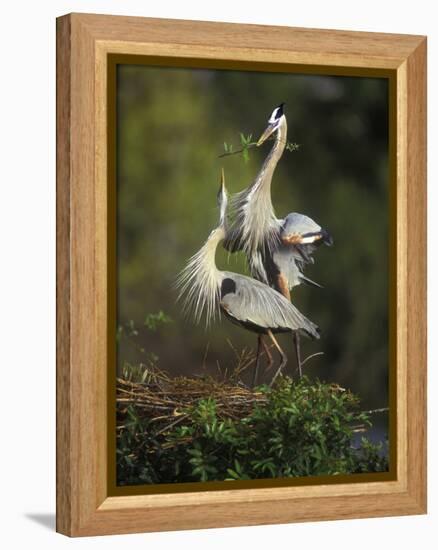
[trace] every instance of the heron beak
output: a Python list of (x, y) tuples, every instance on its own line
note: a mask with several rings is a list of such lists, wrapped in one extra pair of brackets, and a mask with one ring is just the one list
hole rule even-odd
[(302, 235), (299, 241), (298, 240), (299, 244), (319, 244), (323, 243), (328, 246), (332, 246), (334, 241), (331, 235), (324, 229), (320, 231), (315, 233), (309, 233)]
[(224, 170), (222, 167), (221, 172), (221, 176), (219, 189), (217, 195), (218, 204), (221, 205), (225, 198), (226, 201), (227, 191), (225, 185), (225, 179)]
[(279, 125), (275, 122), (268, 125), (259, 139), (257, 143), (257, 147), (263, 144), (277, 129)]
[(304, 245), (317, 244), (323, 240), (322, 232), (317, 232), (315, 233), (311, 233), (301, 234), (297, 233), (290, 235), (284, 236), (282, 239), (283, 243), (285, 244)]
[(227, 193), (225, 185), (225, 179), (224, 170), (222, 167), (221, 173), (221, 177), (220, 186), (217, 197), (218, 204), (220, 211), (220, 226), (224, 226), (225, 222), (226, 211), (227, 205)]

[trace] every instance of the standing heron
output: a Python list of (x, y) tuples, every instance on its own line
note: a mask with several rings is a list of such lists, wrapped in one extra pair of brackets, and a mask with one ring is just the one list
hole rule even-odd
[(274, 335), (275, 333), (301, 332), (315, 339), (319, 339), (319, 330), (317, 326), (300, 313), (294, 305), (276, 290), (261, 282), (247, 276), (227, 271), (222, 271), (217, 268), (215, 258), (217, 248), (227, 235), (226, 221), (227, 199), (223, 172), (218, 197), (218, 203), (220, 211), (219, 225), (210, 234), (204, 245), (190, 260), (177, 279), (177, 285), (180, 289), (179, 298), (184, 297), (184, 311), (192, 311), (196, 322), (199, 322), (205, 311), (207, 325), (220, 311), (234, 323), (258, 335), (258, 349), (253, 381), (254, 386), (257, 378), (261, 346), (264, 346), (263, 336), (268, 336), (280, 354), (281, 362), (270, 384), (272, 384), (287, 363), (287, 358)]
[[(334, 243), (329, 233), (309, 217), (298, 213), (290, 213), (283, 220), (276, 217), (271, 198), (271, 184), (275, 169), (284, 151), (287, 140), (287, 123), (282, 104), (274, 109), (268, 121), (268, 125), (258, 141), (258, 147), (275, 133), (274, 143), (255, 180), (248, 188), (235, 195), (231, 202), (234, 217), (229, 227), (223, 246), (230, 252), (242, 250), (246, 254), (252, 276), (271, 286), (290, 300), (290, 290), (301, 283), (320, 286), (304, 275), (305, 265), (314, 262), (312, 254), (321, 243), (329, 245)], [(294, 337), (299, 372), (302, 376), (302, 367), (300, 355), (299, 334), (295, 333)]]

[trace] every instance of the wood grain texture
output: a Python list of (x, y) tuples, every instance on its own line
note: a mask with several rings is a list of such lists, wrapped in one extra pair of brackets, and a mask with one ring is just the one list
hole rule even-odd
[(70, 132), (71, 125), (70, 108), (70, 68), (71, 64), (70, 31), (70, 18), (64, 17), (57, 20), (57, 102), (56, 106), (57, 126), (57, 162), (56, 166), (57, 184), (56, 214), (57, 218), (56, 231), (56, 248), (57, 276), (56, 295), (57, 309), (56, 313), (57, 333), (56, 347), (57, 353), (57, 397), (56, 401), (57, 427), (57, 460), (56, 465), (57, 487), (57, 510), (62, 511), (56, 515), (57, 531), (68, 532), (71, 513), (71, 482), (70, 477), (72, 465), (70, 456), (71, 438), (69, 416), (71, 408), (70, 393), (70, 278)]
[(184, 45), (223, 49), (224, 54), (228, 49), (241, 48), (248, 50), (254, 54), (254, 50), (269, 51), (282, 51), (290, 53), (309, 54), (327, 56), (338, 55), (343, 57), (344, 61), (353, 57), (362, 58), (374, 58), (374, 65), (386, 60), (397, 66), (403, 62), (421, 41), (421, 37), (408, 35), (325, 30), (319, 30), (278, 26), (274, 27), (263, 25), (208, 22), (102, 15), (72, 14), (72, 19), (81, 22), (97, 40), (109, 40), (114, 43), (118, 41), (125, 43), (172, 44), (178, 47)]
[(422, 39), (418, 36), (359, 32), (320, 30), (285, 27), (273, 27), (262, 25), (247, 25), (148, 18), (71, 14), (72, 21), (94, 36), (96, 42), (103, 43), (107, 40), (113, 53), (126, 53), (126, 46), (134, 54), (201, 58), (276, 63), (294, 63), (302, 65), (319, 65), (335, 67), (355, 67), (381, 69), (393, 69), (400, 66)]
[(409, 268), (407, 286), (407, 297), (408, 327), (407, 350), (408, 372), (407, 385), (408, 399), (407, 414), (408, 422), (407, 447), (409, 469), (408, 490), (422, 508), (426, 512), (426, 475), (427, 471), (426, 458), (426, 407), (427, 317), (426, 313), (427, 305), (427, 268), (426, 264), (427, 258), (426, 158), (427, 123), (426, 116), (427, 94), (426, 75), (426, 43), (425, 39), (407, 59), (407, 148), (406, 152), (408, 185), (407, 208), (407, 255)]
[[(425, 402), (426, 374), (426, 263), (425, 108), (426, 43), (424, 37), (275, 27), (74, 14), (57, 20), (57, 327), (57, 530), (71, 536), (241, 525), (424, 513), (426, 508), (426, 425)], [(397, 480), (384, 482), (115, 497), (108, 497), (106, 456), (107, 316), (107, 98), (106, 94), (107, 58), (112, 53), (245, 61), (331, 67), (393, 70), (397, 81), (397, 267)]]

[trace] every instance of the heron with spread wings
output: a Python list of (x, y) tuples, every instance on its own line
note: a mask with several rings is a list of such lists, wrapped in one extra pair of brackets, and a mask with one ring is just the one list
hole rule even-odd
[(194, 315), (195, 319), (198, 323), (205, 312), (207, 326), (221, 311), (232, 322), (258, 335), (258, 348), (253, 380), (253, 386), (256, 383), (261, 347), (266, 348), (263, 337), (268, 336), (280, 354), (281, 361), (270, 384), (273, 383), (286, 364), (287, 358), (274, 335), (278, 333), (303, 333), (315, 339), (319, 338), (319, 328), (302, 314), (292, 303), (276, 290), (262, 282), (247, 276), (227, 271), (222, 271), (217, 268), (215, 260), (217, 247), (227, 237), (227, 204), (228, 200), (223, 172), (218, 197), (220, 213), (219, 225), (210, 234), (202, 248), (190, 259), (178, 278), (177, 285), (180, 289), (179, 298), (184, 299), (184, 309)]
[[(253, 183), (247, 188), (234, 196), (231, 201), (231, 215), (224, 246), (230, 252), (242, 251), (246, 254), (251, 274), (257, 279), (269, 285), (290, 301), (290, 290), (299, 284), (304, 283), (315, 286), (319, 285), (304, 275), (305, 265), (314, 262), (312, 254), (320, 244), (333, 245), (333, 240), (329, 233), (308, 216), (298, 213), (290, 213), (283, 220), (276, 217), (271, 198), (271, 185), (274, 172), (286, 146), (287, 140), (287, 124), (283, 103), (272, 112), (266, 128), (257, 143), (260, 147), (270, 136), (275, 136), (274, 143), (270, 151)], [(298, 368), (301, 377), (302, 366), (300, 352), (299, 334), (298, 331), (294, 334)]]

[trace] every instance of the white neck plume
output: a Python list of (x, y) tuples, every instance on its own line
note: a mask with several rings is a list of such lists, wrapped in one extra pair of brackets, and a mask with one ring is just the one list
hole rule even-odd
[(191, 257), (187, 265), (180, 274), (175, 285), (180, 289), (178, 299), (183, 299), (183, 309), (186, 314), (192, 314), (196, 323), (199, 323), (205, 311), (207, 327), (219, 312), (219, 296), (220, 286), (222, 279), (222, 272), (216, 267), (215, 257), (218, 244), (225, 238), (225, 231), (222, 223), (219, 227), (212, 231), (209, 237), (203, 246), (195, 255)]
[(271, 186), (273, 174), (286, 146), (287, 132), (287, 124), (286, 119), (283, 115), (277, 131), (275, 142), (258, 175), (250, 188), (237, 195), (234, 203), (237, 213), (237, 221), (241, 227), (242, 237), (245, 252), (250, 256), (266, 244), (272, 250), (277, 243), (278, 223), (272, 203), (271, 196)]

